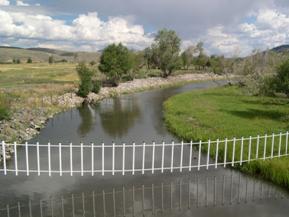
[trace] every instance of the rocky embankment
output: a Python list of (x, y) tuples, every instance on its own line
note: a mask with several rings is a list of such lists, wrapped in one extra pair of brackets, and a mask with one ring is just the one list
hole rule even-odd
[[(40, 129), (44, 127), (47, 120), (51, 118), (58, 113), (81, 105), (85, 100), (89, 103), (95, 103), (105, 98), (154, 88), (158, 88), (196, 81), (207, 80), (222, 79), (223, 77), (208, 73), (201, 74), (187, 74), (175, 76), (171, 76), (167, 78), (159, 78), (159, 77), (143, 79), (138, 79), (128, 82), (122, 83), (117, 87), (103, 87), (98, 94), (91, 93), (86, 99), (79, 97), (74, 93), (67, 93), (63, 95), (55, 97), (51, 101), (50, 97), (46, 97), (41, 100), (43, 102), (39, 106), (35, 106), (31, 108), (21, 108), (20, 106), (16, 106), (15, 110), (11, 119), (9, 120), (0, 121), (0, 140), (9, 143), (17, 142), (20, 143), (29, 140), (39, 133)], [(13, 152), (13, 145), (11, 148), (7, 148), (7, 159), (9, 159)], [(2, 148), (0, 145), (0, 162), (2, 157)]]

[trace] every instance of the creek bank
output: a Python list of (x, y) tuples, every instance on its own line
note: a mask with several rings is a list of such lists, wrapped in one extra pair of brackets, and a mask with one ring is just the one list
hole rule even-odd
[[(183, 84), (195, 81), (216, 80), (224, 79), (224, 77), (209, 73), (203, 73), (201, 74), (188, 74), (173, 76), (166, 78), (155, 77), (143, 79), (137, 79), (128, 82), (122, 83), (117, 87), (103, 87), (98, 94), (90, 93), (86, 99), (78, 96), (74, 93), (67, 93), (63, 95), (52, 97), (44, 97), (38, 105), (27, 108), (22, 108), (20, 105), (16, 105), (11, 119), (9, 120), (0, 121), (0, 141), (4, 141), (9, 144), (14, 142), (21, 143), (29, 140), (39, 133), (40, 130), (45, 126), (46, 122), (56, 114), (78, 106), (85, 102), (92, 103), (96, 103), (101, 100), (107, 98), (129, 93), (137, 92), (150, 89), (154, 89)], [(13, 146), (11, 145), (6, 149), (7, 159), (11, 158), (13, 151)], [(2, 148), (0, 145), (0, 162), (2, 157)], [(35, 99), (31, 99), (32, 102)]]

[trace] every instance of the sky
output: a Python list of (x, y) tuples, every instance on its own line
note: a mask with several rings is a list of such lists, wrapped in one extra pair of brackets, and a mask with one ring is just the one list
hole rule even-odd
[(204, 42), (206, 52), (210, 55), (215, 54), (229, 56), (246, 56), (256, 49), (263, 50), (289, 43), (289, 0), (20, 0), (0, 0), (0, 46), (39, 47), (53, 48), (74, 51), (97, 51), (112, 43), (122, 43), (132, 49), (139, 50), (149, 46), (153, 41), (154, 36), (160, 28), (174, 29), (182, 40), (182, 49), (195, 44), (200, 41)]

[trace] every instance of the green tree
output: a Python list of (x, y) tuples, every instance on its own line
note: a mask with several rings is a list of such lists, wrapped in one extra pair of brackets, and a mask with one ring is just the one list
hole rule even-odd
[(192, 60), (192, 56), (185, 50), (186, 51), (183, 51), (181, 55), (182, 65), (184, 69), (188, 69), (190, 65)]
[(27, 60), (27, 63), (30, 64), (32, 63), (32, 58), (30, 56)]
[(49, 56), (48, 62), (50, 63), (48, 64), (52, 64), (56, 61), (54, 61), (54, 57), (53, 56)]
[(166, 77), (170, 75), (173, 71), (179, 67), (180, 63), (179, 55), (180, 49), (180, 45), (181, 41), (176, 32), (172, 30), (162, 29), (157, 34), (151, 48), (153, 52), (154, 60), (155, 64), (161, 69), (162, 73), (162, 77)]
[(120, 43), (118, 45), (114, 44), (112, 44), (106, 47), (103, 52), (100, 59), (99, 70), (104, 73), (114, 86), (117, 86), (122, 76), (128, 74), (132, 68), (132, 61), (129, 50), (124, 46)]
[(80, 79), (80, 83), (78, 93), (79, 96), (83, 97), (87, 97), (87, 96), (89, 93), (94, 87), (93, 83), (92, 78), (94, 74), (94, 70), (88, 67), (87, 66), (85, 63), (80, 63), (76, 68), (78, 75)]
[(288, 60), (282, 64), (278, 67), (277, 74), (274, 76), (273, 81), (274, 88), (277, 92), (282, 93), (284, 93), (288, 98), (289, 96), (289, 60)]

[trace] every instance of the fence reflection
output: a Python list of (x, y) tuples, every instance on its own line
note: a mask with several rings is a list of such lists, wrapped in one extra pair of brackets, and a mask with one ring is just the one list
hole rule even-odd
[(174, 211), (192, 210), (203, 207), (234, 206), (240, 204), (280, 199), (288, 199), (287, 193), (261, 181), (256, 180), (252, 181), (250, 178), (232, 173), (228, 176), (205, 176), (197, 175), (173, 182), (164, 182), (139, 185), (122, 186), (109, 189), (96, 189), (91, 192), (85, 192), (78, 194), (66, 195), (48, 200), (20, 202), (13, 205), (8, 205), (0, 210), (0, 216), (15, 217), (31, 217), (35, 216), (44, 217), (66, 217), (70, 216), (74, 217), (83, 216), (89, 217), (128, 216), (146, 216), (163, 214)]

